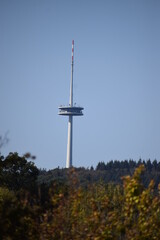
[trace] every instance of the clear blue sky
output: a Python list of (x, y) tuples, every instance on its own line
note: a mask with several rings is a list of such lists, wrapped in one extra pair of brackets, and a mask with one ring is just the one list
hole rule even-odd
[(17, 152), (21, 155), (28, 152), (37, 157), (35, 164), (39, 167), (49, 169), (59, 167), (65, 167), (67, 144), (67, 117), (58, 116), (58, 105), (69, 103), (69, 88), (71, 72), (71, 49), (72, 39), (75, 39), (74, 93), (74, 102), (84, 107), (84, 117), (74, 117), (74, 127), (73, 162), (74, 166), (95, 167), (99, 161), (119, 160), (132, 159), (137, 160), (141, 157), (143, 159), (160, 160), (160, 13), (160, 0), (80, 0), (0, 0), (0, 135), (4, 135), (8, 131), (9, 143), (0, 150), (5, 157), (9, 152)]

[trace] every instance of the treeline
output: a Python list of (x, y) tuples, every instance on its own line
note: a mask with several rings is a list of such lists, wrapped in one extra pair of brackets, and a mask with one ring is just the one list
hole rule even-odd
[[(116, 161), (110, 161), (106, 163), (102, 162), (98, 163), (95, 169), (93, 167), (87, 168), (75, 168), (75, 170), (81, 186), (86, 186), (89, 184), (93, 183), (97, 183), (101, 181), (105, 183), (111, 183), (122, 184), (122, 177), (128, 175), (132, 175), (137, 167), (143, 164), (145, 168), (145, 172), (141, 176), (144, 186), (148, 186), (149, 182), (153, 179), (155, 183), (155, 188), (158, 188), (157, 187), (160, 182), (160, 164), (157, 160), (151, 161), (150, 159), (145, 161), (146, 160), (143, 160), (139, 159), (139, 161), (129, 160), (120, 161), (114, 160)], [(68, 169), (63, 169), (58, 168), (48, 171), (44, 170), (40, 170), (38, 181), (40, 183), (48, 183), (48, 184), (54, 180), (58, 180), (62, 182), (67, 181), (67, 177)]]
[[(140, 162), (128, 161), (120, 162), (116, 161), (107, 163), (99, 163), (95, 169), (74, 168), (68, 169), (56, 169), (48, 171), (38, 169), (33, 162), (33, 157), (28, 154), (22, 157), (15, 153), (11, 153), (5, 158), (0, 155), (0, 239), (5, 240), (78, 240), (84, 239), (85, 240), (141, 240), (160, 239), (160, 184), (156, 186), (154, 180), (149, 181), (148, 174), (159, 174), (159, 163), (151, 162), (151, 168), (147, 169), (149, 165), (149, 160), (145, 162)], [(110, 173), (119, 172), (115, 181), (109, 176), (107, 182), (105, 176)], [(148, 185), (143, 183), (145, 174), (149, 182)], [(120, 176), (125, 172), (124, 177)]]

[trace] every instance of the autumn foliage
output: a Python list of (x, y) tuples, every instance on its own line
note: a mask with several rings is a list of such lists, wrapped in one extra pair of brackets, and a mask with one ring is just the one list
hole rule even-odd
[(30, 240), (51, 240), (55, 239), (60, 240), (76, 240), (80, 239), (93, 240), (113, 240), (111, 239), (120, 240), (141, 240), (160, 239), (160, 186), (157, 188), (153, 187), (155, 182), (151, 181), (148, 187), (144, 187), (141, 180), (141, 175), (145, 170), (144, 165), (140, 165), (135, 171), (133, 176), (123, 176), (123, 185), (115, 184), (111, 183), (107, 184), (101, 181), (98, 183), (91, 184), (86, 187), (82, 187), (79, 183), (76, 171), (73, 167), (68, 173), (68, 181), (66, 184), (55, 180), (49, 188), (39, 185), (34, 186), (35, 192), (32, 185), (32, 195), (28, 189), (10, 189), (5, 185), (0, 187), (0, 239), (5, 240), (23, 239)]

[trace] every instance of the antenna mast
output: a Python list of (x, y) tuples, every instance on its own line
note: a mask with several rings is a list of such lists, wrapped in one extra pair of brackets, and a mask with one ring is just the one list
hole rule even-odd
[(73, 104), (73, 72), (74, 58), (74, 40), (72, 40), (72, 55), (71, 70), (71, 76), (70, 91), (70, 98), (69, 103), (72, 108)]

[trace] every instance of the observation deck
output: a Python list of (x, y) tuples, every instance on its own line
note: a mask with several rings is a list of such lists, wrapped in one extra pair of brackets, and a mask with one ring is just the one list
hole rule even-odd
[(82, 116), (83, 114), (82, 110), (84, 109), (83, 107), (73, 106), (60, 106), (59, 109), (58, 115), (59, 113), (59, 115), (68, 116)]

